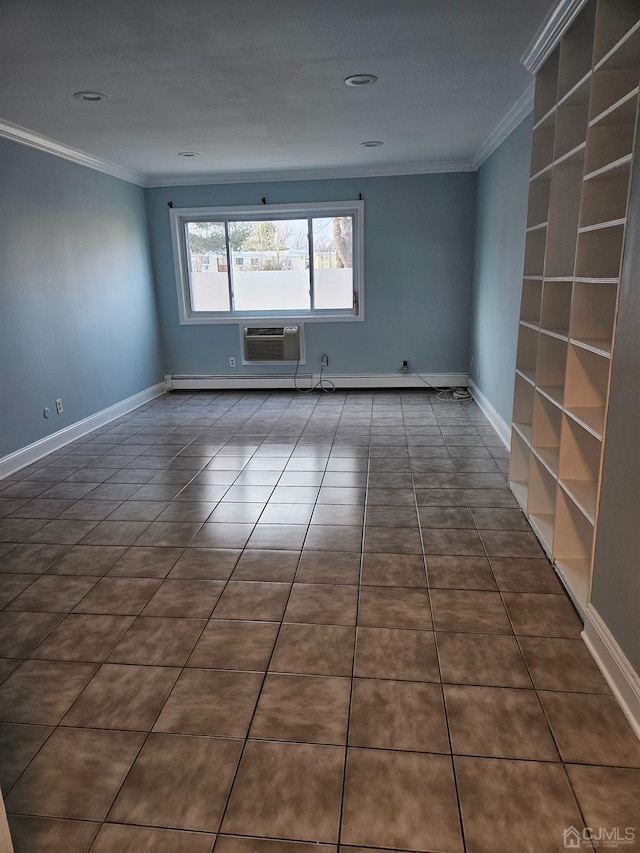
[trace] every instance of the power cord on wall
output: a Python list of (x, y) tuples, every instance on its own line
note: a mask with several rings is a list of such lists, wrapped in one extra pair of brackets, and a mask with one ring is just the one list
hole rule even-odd
[(317, 383), (313, 384), (313, 380), (310, 388), (302, 388), (298, 386), (297, 381), (298, 374), (300, 363), (300, 359), (298, 359), (293, 379), (294, 389), (300, 393), (310, 393), (316, 390), (321, 390), (326, 393), (333, 393), (336, 389), (335, 384), (330, 380), (323, 377), (324, 365), (321, 365), (319, 379)]
[(435, 397), (441, 400), (445, 400), (463, 403), (473, 402), (473, 397), (467, 388), (439, 388), (426, 381), (420, 374), (416, 373), (414, 375), (416, 376), (428, 387), (438, 392)]
[[(463, 403), (473, 402), (473, 397), (467, 388), (439, 388), (426, 381), (421, 375), (416, 373), (415, 375), (429, 388), (437, 392), (436, 397), (437, 399)], [(321, 365), (319, 379), (317, 383), (312, 383), (309, 388), (300, 388), (297, 383), (300, 361), (298, 358), (293, 379), (294, 389), (300, 393), (310, 393), (316, 390), (321, 390), (326, 393), (333, 393), (336, 389), (335, 384), (329, 379), (323, 378), (324, 365)]]

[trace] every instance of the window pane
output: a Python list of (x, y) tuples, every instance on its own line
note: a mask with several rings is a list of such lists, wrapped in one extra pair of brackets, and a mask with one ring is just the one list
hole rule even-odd
[(229, 222), (229, 237), (233, 260), (233, 284), (235, 309), (239, 311), (286, 311), (310, 309), (310, 281), (308, 265), (308, 219), (289, 220)]
[(191, 305), (193, 311), (230, 311), (227, 261), (224, 222), (188, 222), (187, 232), (189, 255), (189, 267), (191, 290)]
[(353, 304), (353, 216), (343, 216), (345, 217), (313, 218), (314, 276), (314, 287), (315, 309), (340, 309), (351, 308)]

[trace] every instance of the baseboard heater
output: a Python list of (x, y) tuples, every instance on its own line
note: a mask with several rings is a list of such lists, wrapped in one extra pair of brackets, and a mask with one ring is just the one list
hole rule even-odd
[[(468, 374), (411, 374), (405, 375), (398, 373), (358, 374), (336, 374), (324, 372), (324, 378), (329, 378), (338, 389), (379, 389), (383, 388), (416, 389), (432, 386), (438, 388), (464, 387), (468, 386)], [(166, 375), (165, 382), (168, 390), (233, 390), (266, 389), (294, 389), (294, 372), (292, 368), (291, 372), (283, 373), (232, 375)], [(299, 372), (296, 380), (299, 388), (307, 388), (319, 380), (319, 373)]]

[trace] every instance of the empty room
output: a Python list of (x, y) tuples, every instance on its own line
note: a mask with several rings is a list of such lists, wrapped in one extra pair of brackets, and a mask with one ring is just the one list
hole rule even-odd
[(229, 3), (198, 0), (5, 0), (0, 13), (0, 853), (552, 853), (570, 848), (640, 851), (640, 294), (640, 170), (636, 164), (640, 78), (639, 0), (238, 0)]

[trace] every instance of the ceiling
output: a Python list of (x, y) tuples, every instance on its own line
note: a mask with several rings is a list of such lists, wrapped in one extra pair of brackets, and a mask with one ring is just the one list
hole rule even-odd
[[(0, 14), (0, 119), (134, 172), (151, 182), (176, 177), (190, 180), (201, 174), (222, 176), (320, 170), (338, 173), (437, 166), (461, 167), (470, 163), (489, 135), (532, 84), (519, 59), (552, 6), (554, 0), (54, 0), (2, 0)], [(379, 76), (376, 84), (359, 88), (344, 86), (344, 77), (367, 72)], [(88, 103), (72, 98), (78, 90), (93, 90), (107, 95), (102, 102)], [(362, 148), (362, 141), (382, 140), (382, 148)], [(183, 151), (199, 152), (191, 159), (176, 156)]]

